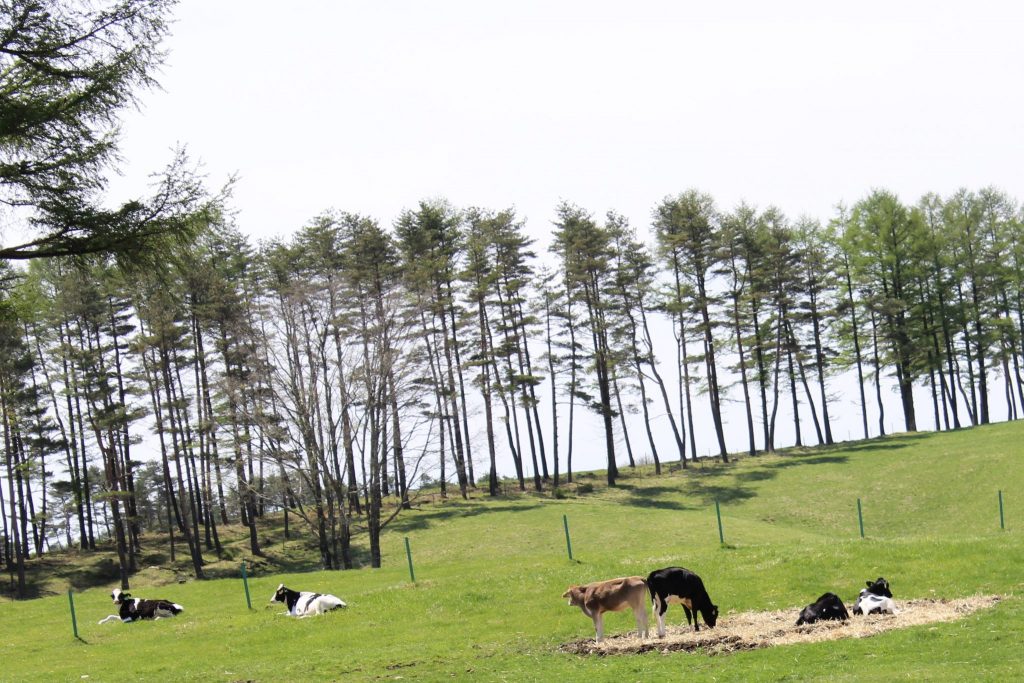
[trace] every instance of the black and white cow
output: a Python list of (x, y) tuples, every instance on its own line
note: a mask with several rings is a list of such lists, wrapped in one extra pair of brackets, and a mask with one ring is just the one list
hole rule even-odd
[(851, 611), (854, 615), (877, 614), (896, 614), (898, 611), (892, 598), (884, 596), (877, 595), (866, 589), (862, 589)]
[(309, 592), (299, 592), (287, 588), (281, 583), (270, 601), (284, 602), (289, 610), (285, 613), (291, 616), (302, 617), (321, 614), (334, 609), (347, 607), (346, 603), (334, 595)]
[(835, 593), (827, 592), (819, 597), (815, 602), (802, 609), (795, 625), (810, 624), (820, 620), (849, 620), (849, 615), (840, 598)]
[(879, 577), (874, 581), (866, 581), (867, 591), (875, 595), (883, 597), (892, 598), (893, 596), (888, 582), (884, 577)]
[(99, 624), (119, 620), (125, 623), (143, 619), (156, 619), (175, 616), (185, 610), (182, 606), (176, 603), (161, 599), (156, 600), (132, 598), (130, 594), (119, 589), (115, 589), (111, 594), (114, 604), (119, 606), (119, 614), (109, 616), (99, 621)]
[(653, 609), (658, 621), (658, 635), (663, 638), (665, 634), (664, 616), (669, 604), (674, 603), (683, 605), (688, 625), (692, 623), (695, 630), (699, 632), (698, 612), (702, 615), (708, 628), (715, 628), (719, 612), (718, 607), (712, 603), (701, 578), (690, 570), (679, 567), (667, 567), (653, 572), (648, 575), (646, 582), (652, 599)]
[(855, 615), (889, 613), (887, 614), (896, 614), (897, 612), (888, 581), (881, 576), (874, 581), (866, 581), (866, 588), (862, 589), (851, 611)]

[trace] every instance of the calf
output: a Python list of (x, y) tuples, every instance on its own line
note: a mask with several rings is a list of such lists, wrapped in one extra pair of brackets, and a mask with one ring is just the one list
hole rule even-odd
[(860, 591), (860, 594), (851, 611), (854, 615), (877, 614), (885, 613), (890, 614), (896, 614), (897, 612), (894, 601), (889, 597), (878, 595), (865, 588)]
[(798, 626), (804, 624), (811, 624), (821, 620), (849, 620), (849, 615), (844, 605), (839, 597), (833, 593), (827, 592), (821, 596), (813, 603), (802, 609), (796, 624)]
[[(893, 598), (888, 581), (882, 577), (878, 577), (874, 582), (870, 581), (866, 581), (867, 591), (875, 595), (883, 597)], [(860, 591), (863, 595), (864, 590)]]
[(692, 623), (695, 630), (699, 632), (698, 612), (702, 615), (708, 628), (715, 628), (719, 612), (718, 607), (712, 603), (703, 583), (699, 576), (687, 569), (679, 567), (669, 567), (653, 571), (647, 578), (646, 582), (651, 596), (654, 612), (658, 620), (658, 635), (663, 638), (665, 634), (664, 616), (669, 604), (674, 603), (683, 605), (688, 625)]
[(592, 618), (596, 632), (596, 642), (600, 643), (603, 638), (603, 613), (611, 611), (624, 611), (627, 607), (632, 609), (637, 624), (638, 634), (641, 638), (647, 638), (648, 624), (646, 608), (646, 584), (641, 576), (632, 576), (591, 583), (584, 585), (571, 585), (561, 597), (568, 598), (569, 606), (579, 606), (584, 614)]
[(281, 583), (270, 601), (284, 602), (289, 610), (285, 613), (291, 616), (302, 617), (321, 614), (334, 609), (347, 607), (345, 602), (333, 595), (310, 592), (299, 592), (287, 588)]
[(142, 619), (156, 619), (175, 616), (185, 609), (180, 605), (163, 599), (154, 600), (131, 598), (131, 594), (116, 588), (111, 594), (114, 604), (119, 606), (119, 614), (109, 616), (99, 621), (100, 624), (118, 620), (127, 623)]

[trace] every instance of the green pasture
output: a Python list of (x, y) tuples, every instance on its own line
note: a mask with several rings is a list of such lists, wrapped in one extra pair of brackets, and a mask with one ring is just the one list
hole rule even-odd
[[(179, 618), (127, 625), (95, 623), (113, 611), (108, 592), (116, 583), (75, 591), (80, 640), (73, 638), (67, 596), (56, 580), (38, 600), (0, 602), (0, 681), (148, 681), (457, 680), (489, 681), (778, 680), (1018, 680), (1024, 677), (1024, 424), (1004, 424), (946, 434), (912, 435), (693, 466), (655, 477), (649, 467), (626, 475), (616, 489), (607, 489), (599, 472), (576, 479), (594, 485), (594, 492), (580, 495), (569, 485), (565, 499), (527, 494), (498, 499), (448, 500), (403, 513), (386, 531), (383, 568), (335, 572), (306, 571), (283, 574), (259, 564), (249, 581), (254, 609), (247, 610), (236, 556), (213, 567), (221, 578), (177, 584), (148, 569), (132, 582), (134, 595), (171, 598), (187, 607)], [(667, 565), (685, 565), (701, 574), (725, 621), (736, 611), (797, 608), (829, 589), (851, 602), (866, 579), (887, 576), (897, 599), (1001, 594), (1008, 599), (957, 622), (895, 630), (875, 637), (779, 647), (711, 657), (698, 652), (586, 658), (557, 651), (562, 642), (594, 636), (590, 620), (559, 598), (568, 584), (649, 572)], [(336, 593), (350, 608), (317, 618), (290, 620), (266, 602), (281, 581), (296, 589)], [(294, 541), (267, 547), (277, 558), (309, 554), (307, 544)], [(615, 634), (634, 627), (629, 613), (606, 618), (606, 633)], [(567, 558), (562, 516), (568, 516), (575, 561)], [(417, 583), (409, 582), (404, 538), (412, 547)], [(997, 490), (1004, 491), (1006, 529), (1000, 529)], [(720, 544), (714, 503), (720, 503), (726, 544)], [(856, 499), (861, 498), (866, 538), (860, 538)], [(678, 624), (683, 612), (671, 609), (668, 621)]]

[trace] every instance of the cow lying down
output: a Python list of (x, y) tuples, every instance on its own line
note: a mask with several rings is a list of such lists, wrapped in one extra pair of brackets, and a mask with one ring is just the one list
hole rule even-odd
[(795, 625), (799, 626), (805, 624), (812, 624), (818, 621), (827, 620), (835, 620), (844, 621), (849, 619), (849, 615), (840, 598), (834, 593), (826, 592), (815, 601), (802, 609)]
[(889, 584), (882, 576), (873, 582), (867, 581), (866, 588), (862, 590), (852, 609), (852, 613), (856, 615), (885, 613), (890, 614), (896, 614), (897, 612)]
[(334, 609), (347, 607), (346, 603), (334, 595), (309, 592), (300, 592), (289, 589), (281, 583), (270, 601), (286, 603), (288, 610), (285, 614), (298, 617), (304, 617), (321, 614)]
[(132, 598), (130, 594), (119, 589), (115, 589), (111, 594), (114, 604), (119, 606), (119, 614), (111, 614), (97, 623), (102, 624), (117, 620), (127, 623), (142, 619), (157, 619), (175, 616), (183, 611), (183, 607), (176, 603), (161, 599), (156, 600)]
[(875, 595), (866, 589), (862, 589), (859, 596), (852, 609), (852, 613), (856, 615), (877, 614), (885, 613), (888, 614), (897, 614), (898, 612), (892, 599), (888, 597)]

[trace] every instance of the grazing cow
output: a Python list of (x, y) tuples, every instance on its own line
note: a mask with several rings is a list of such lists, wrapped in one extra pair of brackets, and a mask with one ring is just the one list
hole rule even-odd
[(833, 593), (827, 592), (818, 598), (818, 600), (802, 609), (795, 625), (810, 624), (820, 620), (849, 620), (849, 615), (844, 605), (839, 597)]
[(143, 619), (156, 619), (175, 616), (185, 609), (180, 605), (163, 599), (156, 600), (132, 598), (130, 594), (119, 589), (115, 589), (111, 594), (114, 604), (119, 606), (119, 614), (109, 616), (99, 621), (99, 624), (120, 620), (125, 623)]
[(289, 610), (285, 613), (291, 616), (302, 617), (321, 614), (336, 608), (343, 608), (347, 607), (345, 602), (333, 595), (310, 592), (299, 592), (287, 588), (281, 583), (270, 601), (284, 602)]
[(669, 604), (675, 603), (683, 605), (688, 625), (692, 623), (695, 630), (699, 632), (698, 612), (702, 615), (708, 628), (715, 628), (719, 612), (718, 607), (713, 604), (700, 577), (688, 569), (677, 567), (669, 567), (652, 572), (646, 580), (653, 604), (653, 610), (658, 620), (658, 635), (663, 638), (665, 634), (664, 616)]
[(881, 596), (876, 594), (865, 588), (860, 591), (860, 594), (851, 611), (854, 615), (877, 614), (885, 613), (890, 614), (896, 614), (897, 612), (894, 602), (891, 597)]
[(638, 634), (641, 638), (647, 638), (648, 622), (646, 608), (646, 584), (641, 576), (632, 576), (591, 583), (584, 585), (571, 585), (561, 597), (568, 598), (569, 606), (579, 606), (585, 615), (592, 618), (596, 632), (596, 642), (600, 643), (603, 638), (603, 612), (621, 611), (631, 607), (637, 624)]

